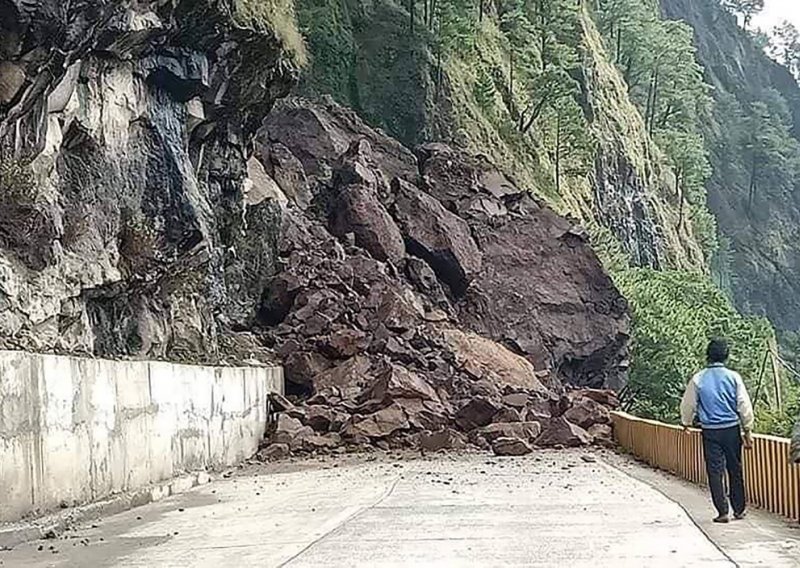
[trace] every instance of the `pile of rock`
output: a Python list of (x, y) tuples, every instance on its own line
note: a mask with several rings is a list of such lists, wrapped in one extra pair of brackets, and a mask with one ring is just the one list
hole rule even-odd
[(280, 459), (290, 454), (358, 450), (374, 446), (382, 449), (413, 448), (425, 451), (460, 450), (469, 446), (493, 451), (496, 455), (523, 455), (531, 452), (534, 447), (560, 448), (585, 446), (590, 444), (609, 445), (613, 444), (610, 411), (618, 407), (616, 395), (612, 391), (589, 389), (576, 390), (560, 397), (548, 398), (519, 389), (509, 390), (507, 394), (494, 397), (478, 396), (456, 408), (448, 401), (444, 402), (431, 385), (399, 367), (390, 366), (361, 397), (355, 400), (334, 402), (319, 396), (297, 406), (280, 395), (273, 395), (270, 401), (276, 417), (258, 457), (264, 460)]
[[(330, 103), (288, 102), (272, 113), (258, 139), (251, 179), (260, 180), (250, 191), (273, 196), (284, 205), (278, 245), (280, 269), (264, 293), (259, 319), (265, 344), (276, 352), (285, 367), (289, 399), (274, 399), (276, 418), (261, 456), (271, 458), (292, 452), (329, 450), (349, 446), (456, 448), (469, 444), (494, 448), (497, 453), (521, 452), (531, 444), (557, 446), (610, 440), (608, 409), (614, 406), (612, 389), (621, 385), (625, 374), (629, 320), (626, 303), (603, 270), (579, 228), (530, 197), (484, 159), (440, 145), (426, 145), (413, 154), (397, 142), (365, 126), (353, 114)], [(568, 387), (588, 389), (564, 394)]]

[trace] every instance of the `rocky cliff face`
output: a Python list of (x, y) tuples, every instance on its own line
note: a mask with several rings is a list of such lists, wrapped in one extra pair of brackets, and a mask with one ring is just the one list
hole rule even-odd
[(797, 140), (800, 126), (800, 88), (788, 71), (769, 59), (754, 43), (748, 33), (738, 26), (734, 17), (726, 12), (714, 0), (662, 0), (662, 9), (667, 17), (684, 20), (694, 28), (698, 57), (705, 69), (706, 80), (712, 85), (717, 108), (706, 132), (713, 173), (708, 185), (709, 205), (718, 220), (720, 232), (730, 243), (726, 258), (717, 275), (732, 294), (738, 308), (748, 313), (767, 316), (780, 330), (800, 330), (800, 249), (796, 245), (800, 236), (800, 192), (795, 181), (789, 175), (791, 156), (758, 180), (758, 190), (751, 205), (749, 193), (752, 172), (751, 133), (747, 130), (746, 118), (752, 111), (752, 105), (761, 101), (773, 101), (775, 92), (783, 98), (793, 119), (792, 136)]
[(1, 0), (0, 5), (0, 329), (0, 346), (121, 356), (199, 360), (225, 358), (242, 339), (245, 354), (251, 351), (247, 338), (234, 333), (251, 327), (264, 285), (273, 274), (279, 212), (276, 205), (250, 181), (246, 158), (252, 137), (275, 100), (289, 92), (298, 72), (267, 17), (243, 11), (239, 1), (115, 2), (70, 2)]

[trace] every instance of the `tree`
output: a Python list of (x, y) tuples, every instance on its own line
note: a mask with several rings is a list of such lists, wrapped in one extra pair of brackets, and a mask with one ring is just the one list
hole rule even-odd
[(552, 158), (554, 166), (554, 177), (556, 192), (560, 194), (563, 174), (579, 176), (586, 174), (591, 164), (594, 153), (594, 141), (582, 110), (575, 100), (574, 95), (568, 95), (555, 100), (550, 109), (550, 113), (555, 116), (549, 122), (554, 123), (552, 141)]
[(742, 17), (745, 29), (749, 28), (754, 16), (761, 12), (764, 8), (764, 0), (722, 0), (722, 6), (738, 16)]
[(518, 128), (523, 133), (527, 133), (534, 123), (548, 106), (554, 106), (561, 98), (570, 97), (578, 90), (578, 85), (562, 68), (552, 67), (537, 75), (533, 80), (528, 95), (528, 103), (519, 116)]
[(748, 187), (747, 210), (751, 212), (759, 193), (762, 182), (771, 187), (794, 187), (800, 172), (800, 144), (791, 136), (792, 117), (785, 100), (777, 91), (767, 89), (761, 99), (752, 103), (744, 120), (744, 138), (743, 142), (748, 168)]
[(773, 28), (767, 49), (769, 53), (773, 58), (787, 67), (796, 78), (800, 79), (800, 33), (796, 27), (789, 21), (784, 21), (782, 24)]
[(705, 196), (704, 184), (712, 172), (703, 138), (699, 134), (682, 132), (675, 130), (669, 130), (662, 133), (658, 141), (660, 146), (666, 153), (675, 177), (675, 191), (679, 204), (679, 227), (684, 223), (684, 205), (687, 201), (691, 204), (703, 203)]

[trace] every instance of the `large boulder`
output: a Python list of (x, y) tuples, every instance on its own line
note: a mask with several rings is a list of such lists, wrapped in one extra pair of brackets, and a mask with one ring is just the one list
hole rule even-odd
[(331, 225), (332, 233), (343, 238), (349, 232), (355, 236), (355, 244), (365, 249), (377, 260), (399, 263), (405, 255), (405, 245), (399, 229), (381, 203), (374, 187), (364, 184), (353, 184), (340, 188), (334, 204)]
[(547, 447), (575, 447), (589, 445), (592, 441), (591, 435), (583, 429), (576, 425), (571, 423), (563, 417), (559, 417), (551, 420), (536, 440), (536, 445)]
[(525, 441), (519, 438), (507, 437), (502, 437), (495, 440), (492, 444), (492, 450), (496, 456), (520, 456), (528, 454), (532, 452), (531, 446)]
[(498, 387), (510, 387), (523, 389), (545, 395), (550, 393), (539, 379), (540, 374), (528, 360), (515, 354), (500, 344), (477, 334), (449, 327), (444, 327), (439, 329), (439, 337), (443, 344), (451, 353), (459, 366), (477, 379), (485, 378)]
[(609, 409), (589, 398), (582, 397), (573, 400), (572, 407), (563, 414), (564, 418), (570, 422), (579, 426), (585, 430), (596, 424), (609, 424), (611, 420)]
[(466, 290), (470, 282), (481, 269), (481, 254), (472, 237), (467, 222), (445, 209), (440, 202), (407, 182), (398, 179), (393, 182), (394, 203), (391, 210), (394, 218), (399, 226), (410, 253), (423, 259), (431, 266), (441, 281), (445, 282), (456, 296), (462, 295)]
[(345, 426), (342, 431), (342, 435), (346, 438), (357, 440), (361, 438), (376, 439), (380, 439), (385, 438), (398, 431), (408, 429), (409, 425), (406, 415), (401, 406), (395, 403), (374, 413), (364, 416), (355, 416)]
[[(627, 350), (630, 322), (627, 303), (604, 270), (582, 230), (571, 222), (518, 189), (483, 157), (469, 155), (440, 144), (434, 144), (418, 149), (424, 189), (451, 211), (455, 211), (468, 222), (482, 256), (482, 266), (459, 305), (461, 320), (479, 334), (511, 346), (530, 361), (537, 370), (551, 370), (565, 382), (580, 386), (620, 388), (624, 383), (627, 370)], [(496, 204), (494, 213), (484, 206), (475, 208), (477, 201)]]

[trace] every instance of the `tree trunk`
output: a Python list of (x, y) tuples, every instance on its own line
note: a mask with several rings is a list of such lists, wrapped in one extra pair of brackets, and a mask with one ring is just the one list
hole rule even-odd
[(657, 112), (658, 101), (659, 79), (659, 67), (657, 66), (655, 70), (654, 84), (653, 93), (653, 97), (650, 122), (649, 133), (652, 137), (654, 125)]
[(748, 201), (748, 214), (752, 209), (757, 189), (757, 184), (756, 180), (758, 172), (758, 166), (756, 156), (754, 151), (751, 166), (751, 173), (749, 190)]
[(479, 8), (479, 22), (483, 22), (484, 12), (484, 0), (478, 0)]
[(560, 109), (557, 113), (556, 135), (555, 152), (555, 182), (557, 195), (560, 195), (560, 187), (561, 189), (560, 181), (561, 159), (561, 113)]
[(410, 33), (413, 37), (414, 33), (415, 7), (416, 0), (409, 0), (409, 4), (410, 26)]
[(679, 217), (678, 226), (679, 230), (683, 226), (684, 208), (684, 198), (682, 185), (681, 180), (682, 175), (680, 169), (676, 173), (676, 192), (679, 202)]
[(619, 64), (621, 58), (622, 48), (622, 31), (621, 27), (617, 27), (617, 41), (616, 46), (615, 63)]
[(513, 45), (509, 53), (510, 62), (510, 70), (509, 91), (510, 97), (513, 102), (514, 77), (514, 56)]

